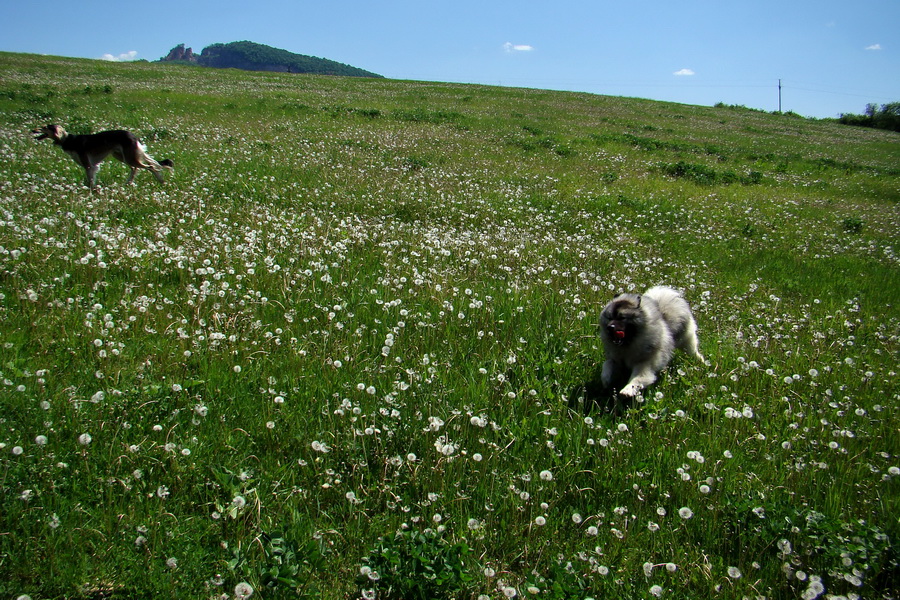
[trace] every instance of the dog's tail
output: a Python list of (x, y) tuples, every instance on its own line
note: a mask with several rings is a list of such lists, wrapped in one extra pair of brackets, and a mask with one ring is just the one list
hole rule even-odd
[(159, 182), (163, 182), (162, 171), (165, 170), (174, 171), (174, 161), (171, 159), (165, 159), (158, 162), (147, 153), (146, 147), (142, 144), (138, 142), (136, 150), (136, 157), (141, 166), (151, 171)]

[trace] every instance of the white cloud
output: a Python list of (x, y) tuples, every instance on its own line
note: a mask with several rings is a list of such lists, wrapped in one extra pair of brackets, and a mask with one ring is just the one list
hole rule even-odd
[(101, 56), (100, 59), (108, 61), (117, 62), (133, 61), (137, 56), (138, 52), (133, 50), (128, 52), (117, 55), (110, 54), (108, 53)]
[(882, 49), (881, 45), (876, 43), (865, 48), (867, 50), (877, 51)]
[(507, 41), (503, 46), (505, 51), (509, 53), (514, 52), (529, 52), (533, 50), (533, 46), (529, 45), (519, 44), (513, 44)]
[(673, 73), (673, 75), (678, 76), (691, 76), (695, 75), (695, 72), (691, 69), (685, 68), (680, 70)]

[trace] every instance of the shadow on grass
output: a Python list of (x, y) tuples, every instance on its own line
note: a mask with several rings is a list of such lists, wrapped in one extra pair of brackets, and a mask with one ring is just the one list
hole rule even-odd
[(633, 399), (619, 395), (615, 392), (628, 384), (628, 372), (623, 371), (615, 374), (610, 386), (604, 386), (601, 379), (602, 365), (598, 365), (587, 380), (574, 386), (569, 392), (569, 408), (587, 415), (595, 411), (599, 411), (606, 414), (620, 415), (633, 405)]

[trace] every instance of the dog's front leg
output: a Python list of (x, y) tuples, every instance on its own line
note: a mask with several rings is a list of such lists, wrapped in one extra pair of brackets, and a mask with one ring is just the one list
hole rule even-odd
[(616, 364), (613, 360), (609, 359), (604, 362), (601, 373), (601, 382), (604, 388), (610, 388), (612, 383), (616, 368)]
[(633, 397), (639, 395), (642, 390), (656, 381), (656, 376), (652, 369), (642, 366), (638, 366), (633, 371), (630, 380), (627, 385), (620, 390), (620, 394), (627, 397)]
[(86, 174), (86, 184), (92, 191), (95, 187), (96, 181), (96, 176), (99, 169), (99, 165), (90, 165), (85, 168)]
[(96, 176), (99, 170), (100, 163), (93, 160), (93, 157), (87, 154), (83, 153), (76, 154), (72, 153), (73, 158), (85, 169), (86, 185), (92, 190), (94, 190), (96, 181)]

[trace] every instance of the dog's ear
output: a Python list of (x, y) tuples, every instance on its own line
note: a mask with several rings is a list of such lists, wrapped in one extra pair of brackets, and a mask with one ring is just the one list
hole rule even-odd
[(620, 292), (614, 295), (613, 299), (616, 299), (623, 295), (623, 292)]

